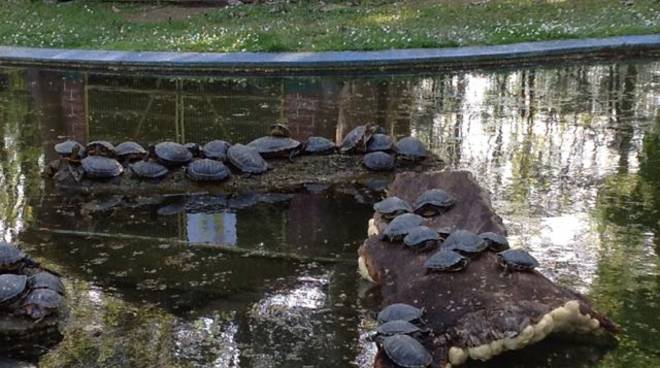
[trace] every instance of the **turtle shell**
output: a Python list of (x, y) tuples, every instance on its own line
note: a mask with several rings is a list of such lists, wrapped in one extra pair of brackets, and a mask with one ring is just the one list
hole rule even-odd
[(406, 368), (424, 368), (429, 366), (434, 361), (431, 355), (422, 344), (415, 339), (407, 335), (398, 334), (393, 336), (387, 337), (383, 340), (382, 346), (385, 353), (396, 365)]
[(268, 169), (268, 164), (262, 157), (256, 149), (252, 147), (240, 144), (235, 144), (228, 149), (227, 154), (230, 163), (244, 173), (259, 174), (266, 172)]
[(194, 155), (184, 146), (178, 143), (172, 142), (161, 142), (154, 146), (154, 153), (159, 161), (166, 166), (173, 167), (184, 165), (191, 161)]
[(510, 249), (497, 253), (498, 259), (499, 264), (503, 267), (508, 270), (521, 271), (530, 271), (539, 266), (538, 261), (526, 251), (519, 249)]
[(384, 134), (377, 133), (373, 135), (370, 141), (368, 142), (366, 152), (373, 152), (380, 151), (389, 152), (393, 151), (394, 147), (394, 142), (391, 136)]
[(198, 159), (189, 164), (186, 170), (186, 174), (191, 180), (198, 181), (221, 181), (230, 177), (231, 173), (230, 171), (222, 162), (210, 159)]
[(441, 249), (426, 260), (424, 266), (429, 270), (450, 272), (463, 270), (467, 265), (468, 259), (456, 252), (451, 250), (445, 249)]
[(403, 239), (404, 244), (414, 249), (423, 250), (436, 245), (440, 237), (438, 232), (426, 226), (416, 226), (418, 227), (411, 228), (408, 233)]
[(280, 123), (275, 123), (270, 126), (270, 135), (276, 137), (289, 137), (290, 135), (290, 131), (286, 124)]
[(112, 178), (121, 175), (123, 171), (123, 167), (117, 160), (102, 156), (89, 156), (81, 161), (81, 164), (86, 176), (92, 178)]
[(76, 148), (80, 154), (84, 151), (84, 147), (78, 142), (70, 139), (63, 142), (59, 143), (54, 146), (56, 153), (62, 157), (67, 157), (71, 156)]
[(156, 162), (152, 161), (139, 161), (130, 165), (131, 170), (137, 177), (147, 179), (156, 179), (161, 178), (168, 174), (169, 170), (164, 166)]
[(115, 146), (111, 143), (107, 141), (101, 140), (97, 140), (88, 143), (85, 148), (85, 150), (88, 155), (111, 156), (115, 156)]
[(227, 157), (227, 151), (230, 146), (228, 142), (221, 140), (212, 140), (204, 145), (201, 149), (201, 151), (204, 157), (210, 159), (222, 161), (225, 161)]
[(364, 156), (363, 161), (364, 166), (368, 169), (374, 171), (388, 171), (393, 170), (395, 165), (395, 161), (393, 156), (384, 152), (377, 151), (369, 153)]
[(131, 141), (127, 141), (121, 143), (114, 148), (115, 152), (117, 156), (121, 159), (126, 159), (130, 160), (137, 159), (142, 159), (148, 152), (139, 144), (135, 142)]
[(7, 274), (2, 274), (0, 277), (0, 304), (10, 303), (18, 298), (25, 291), (27, 283), (27, 276), (23, 275)]
[(405, 213), (394, 218), (386, 227), (383, 232), (383, 238), (388, 239), (391, 241), (398, 241), (404, 238), (412, 228), (422, 225), (424, 221), (424, 218), (418, 215), (410, 213)]
[(336, 144), (328, 138), (322, 137), (313, 136), (308, 138), (305, 144), (304, 152), (310, 154), (326, 154), (333, 153), (336, 149)]
[(0, 270), (6, 271), (16, 269), (21, 261), (26, 257), (24, 253), (17, 247), (11, 244), (4, 242), (0, 242)]
[(380, 127), (378, 125), (370, 123), (365, 125), (360, 125), (356, 127), (347, 134), (342, 141), (340, 148), (340, 153), (361, 153), (366, 152), (367, 146), (368, 143), (375, 132), (379, 131)]
[(392, 196), (384, 199), (374, 204), (373, 208), (377, 212), (384, 218), (389, 220), (399, 215), (412, 212), (412, 207), (405, 201), (396, 196)]
[(33, 289), (27, 296), (23, 304), (24, 307), (28, 307), (28, 314), (35, 319), (39, 319), (44, 317), (54, 310), (60, 307), (63, 301), (63, 297), (53, 290), (45, 288)]
[(510, 248), (509, 243), (506, 237), (500, 234), (492, 232), (485, 232), (478, 235), (487, 242), (489, 250), (496, 252), (504, 251)]
[(390, 336), (398, 334), (403, 334), (408, 335), (422, 332), (422, 330), (417, 326), (407, 321), (403, 320), (394, 320), (381, 324), (375, 331), (380, 335), (386, 336)]
[(301, 142), (291, 138), (285, 137), (266, 136), (253, 140), (247, 145), (256, 149), (262, 157), (266, 158), (281, 157), (290, 157), (292, 153), (293, 153), (301, 147)]
[(406, 137), (401, 139), (396, 143), (396, 147), (397, 155), (404, 159), (415, 161), (424, 159), (427, 155), (426, 147), (424, 145), (420, 140), (414, 137)]
[(466, 230), (454, 230), (441, 245), (445, 249), (451, 250), (466, 254), (477, 254), (487, 249), (488, 245), (483, 239), (474, 233)]
[(423, 314), (423, 310), (407, 304), (401, 303), (396, 303), (387, 306), (378, 313), (377, 318), (380, 323), (386, 323), (392, 321), (398, 320), (402, 320), (408, 322), (412, 322), (420, 320)]
[(64, 285), (59, 277), (49, 272), (43, 271), (34, 275), (29, 278), (28, 283), (31, 289), (39, 289), (43, 288), (52, 290), (64, 296), (65, 290)]
[(434, 216), (444, 211), (454, 205), (455, 199), (447, 192), (441, 189), (430, 189), (419, 195), (414, 204), (414, 212), (425, 217), (429, 217)]

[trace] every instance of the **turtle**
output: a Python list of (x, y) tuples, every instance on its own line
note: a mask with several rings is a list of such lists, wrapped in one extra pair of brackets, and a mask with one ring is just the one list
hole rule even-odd
[(84, 147), (78, 142), (74, 140), (69, 139), (65, 141), (57, 144), (54, 147), (57, 154), (63, 159), (75, 162), (79, 162), (84, 154)]
[(347, 134), (342, 141), (340, 148), (340, 153), (361, 153), (366, 152), (367, 145), (373, 134), (380, 129), (378, 125), (371, 123), (363, 125), (360, 125), (356, 127)]
[(440, 238), (438, 232), (426, 226), (416, 226), (418, 227), (411, 228), (408, 233), (403, 239), (404, 244), (409, 247), (416, 250), (423, 250), (428, 249), (436, 245)]
[(290, 131), (286, 124), (276, 122), (270, 126), (270, 135), (274, 137), (289, 137), (290, 135)]
[(407, 321), (403, 320), (393, 320), (386, 322), (377, 327), (376, 331), (377, 335), (382, 336), (390, 336), (398, 334), (413, 335), (419, 334), (423, 332), (421, 328)]
[(384, 152), (379, 151), (375, 152), (367, 153), (363, 158), (363, 163), (366, 168), (372, 171), (390, 171), (394, 169), (395, 165), (395, 161), (393, 156)]
[(394, 149), (394, 142), (391, 136), (385, 134), (375, 133), (371, 138), (367, 145), (366, 152), (377, 152), (375, 151), (392, 152)]
[(408, 368), (425, 368), (432, 364), (433, 360), (431, 355), (422, 344), (412, 337), (404, 334), (392, 335), (383, 339), (382, 347), (385, 353), (392, 362), (401, 367)]
[(81, 166), (85, 176), (90, 178), (103, 179), (107, 179), (116, 177), (122, 174), (124, 169), (118, 161), (112, 158), (101, 156), (88, 156), (81, 161)]
[(195, 157), (200, 157), (202, 153), (202, 150), (199, 144), (192, 142), (188, 142), (183, 145), (183, 146), (190, 151), (194, 158)]
[(487, 242), (489, 250), (496, 252), (500, 252), (509, 249), (509, 243), (506, 237), (500, 234), (492, 232), (485, 232), (478, 235)]
[(265, 172), (269, 169), (269, 165), (262, 157), (256, 149), (252, 147), (240, 144), (235, 144), (230, 147), (227, 152), (228, 159), (231, 164), (244, 173), (253, 174), (260, 174)]
[(29, 291), (30, 292), (25, 299), (21, 307), (26, 315), (38, 321), (56, 312), (58, 308), (62, 305), (63, 298), (60, 294), (53, 290), (45, 288), (40, 288)]
[(192, 162), (186, 167), (186, 174), (192, 181), (221, 181), (230, 177), (231, 173), (230, 171), (222, 162), (206, 158), (204, 159), (199, 159)]
[(284, 137), (266, 136), (264, 137), (258, 138), (248, 143), (248, 146), (256, 149), (262, 157), (267, 158), (286, 157), (291, 158), (300, 152), (302, 148), (302, 143), (292, 138)]
[(28, 261), (28, 264), (32, 263), (20, 249), (12, 244), (4, 242), (0, 242), (0, 272), (12, 271), (18, 269)]
[(303, 151), (308, 154), (328, 154), (336, 152), (336, 144), (332, 141), (324, 137), (313, 136), (308, 138), (304, 145)]
[(28, 282), (30, 289), (39, 289), (44, 288), (52, 290), (62, 295), (66, 294), (64, 285), (59, 277), (49, 272), (41, 271), (29, 277)]
[(27, 276), (23, 275), (7, 274), (2, 274), (0, 277), (0, 306), (10, 304), (19, 299), (24, 293), (26, 289), (27, 283)]
[(429, 189), (418, 196), (413, 205), (415, 213), (425, 217), (432, 217), (445, 211), (455, 204), (455, 200), (452, 195), (441, 189)]
[(408, 322), (415, 322), (420, 321), (423, 314), (423, 310), (407, 304), (403, 303), (394, 303), (384, 308), (379, 312), (377, 316), (377, 320), (381, 323), (386, 323), (392, 321), (398, 320), (402, 320)]
[(149, 147), (150, 155), (154, 157), (162, 164), (168, 167), (176, 167), (184, 165), (188, 163), (192, 160), (193, 156), (192, 152), (182, 145), (174, 142), (166, 141)]
[(485, 240), (484, 240), (473, 232), (466, 230), (455, 230), (448, 236), (442, 244), (443, 249), (453, 250), (463, 254), (477, 254), (487, 249), (488, 245)]
[(519, 249), (510, 249), (497, 253), (498, 259), (498, 264), (506, 270), (509, 271), (530, 271), (539, 266), (538, 261), (526, 251)]
[(86, 145), (85, 150), (88, 156), (96, 155), (100, 156), (113, 157), (115, 156), (115, 146), (111, 143), (107, 141), (101, 140), (97, 140), (90, 142)]
[(412, 212), (412, 207), (405, 201), (396, 196), (392, 196), (384, 199), (378, 202), (373, 205), (374, 210), (380, 214), (385, 220), (390, 220), (402, 214)]
[(406, 137), (397, 141), (395, 148), (397, 156), (405, 160), (416, 161), (423, 160), (427, 155), (426, 147), (424, 145), (420, 140), (414, 137)]
[(163, 177), (168, 174), (169, 171), (167, 167), (164, 166), (157, 162), (148, 160), (143, 160), (132, 164), (129, 167), (133, 174), (139, 178), (146, 179), (158, 179)]
[(118, 158), (122, 161), (126, 162), (130, 162), (138, 160), (142, 160), (147, 155), (147, 151), (139, 144), (133, 141), (127, 141), (121, 143), (115, 147), (115, 153)]
[(462, 255), (452, 250), (446, 249), (441, 249), (426, 260), (423, 267), (430, 271), (437, 271), (450, 272), (463, 270), (467, 265), (468, 259)]
[(206, 143), (201, 149), (201, 153), (203, 157), (214, 160), (225, 161), (227, 157), (227, 149), (231, 146), (228, 142), (221, 140), (213, 140)]
[(422, 225), (424, 221), (424, 218), (418, 215), (410, 213), (406, 213), (396, 217), (387, 225), (383, 231), (381, 238), (384, 239), (388, 239), (393, 242), (402, 240), (408, 233), (412, 228)]

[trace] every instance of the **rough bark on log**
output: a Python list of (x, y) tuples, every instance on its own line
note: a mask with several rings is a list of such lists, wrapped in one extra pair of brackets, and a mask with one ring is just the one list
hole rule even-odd
[[(431, 351), (434, 359), (433, 367), (457, 366), (469, 359), (486, 360), (506, 350), (514, 350), (541, 340), (551, 333), (563, 332), (600, 333), (609, 334), (617, 329), (611, 321), (594, 311), (583, 296), (555, 284), (537, 271), (505, 273), (497, 264), (495, 253), (486, 252), (473, 259), (464, 271), (449, 273), (428, 273), (422, 264), (433, 252), (416, 253), (401, 245), (379, 240), (378, 234), (387, 224), (376, 214), (370, 223), (370, 236), (358, 251), (363, 274), (380, 286), (384, 305), (401, 302), (424, 308), (424, 318), (432, 333), (423, 343)], [(435, 228), (467, 229), (476, 233), (490, 231), (507, 234), (501, 219), (492, 209), (487, 194), (469, 172), (429, 172), (420, 174), (407, 172), (399, 174), (388, 190), (388, 195), (395, 195), (411, 203), (426, 189), (441, 188), (453, 194), (457, 204), (444, 214), (426, 220), (426, 225)], [(392, 365), (381, 350), (376, 358), (375, 367), (386, 367)]]

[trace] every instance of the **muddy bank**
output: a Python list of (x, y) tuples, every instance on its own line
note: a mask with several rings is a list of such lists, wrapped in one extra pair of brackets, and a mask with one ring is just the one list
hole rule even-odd
[[(445, 367), (463, 364), (469, 359), (487, 360), (508, 350), (516, 350), (539, 341), (554, 333), (608, 335), (617, 329), (611, 321), (594, 310), (583, 296), (556, 285), (537, 271), (505, 273), (497, 264), (495, 253), (486, 252), (471, 260), (466, 270), (452, 273), (428, 273), (422, 264), (433, 252), (413, 252), (401, 245), (379, 240), (377, 234), (384, 228), (385, 222), (376, 214), (370, 223), (370, 236), (359, 249), (360, 261), (366, 276), (380, 286), (384, 305), (401, 302), (424, 308), (426, 321), (433, 333), (423, 341), (434, 357), (433, 367)], [(435, 228), (462, 228), (478, 233), (490, 231), (506, 234), (501, 218), (494, 213), (487, 194), (476, 182), (473, 176), (466, 172), (431, 172), (427, 173), (404, 173), (398, 176), (387, 192), (410, 202), (427, 189), (442, 188), (456, 196), (456, 205), (446, 213), (426, 220), (426, 225)], [(380, 351), (375, 362), (375, 367), (387, 367), (392, 365)]]

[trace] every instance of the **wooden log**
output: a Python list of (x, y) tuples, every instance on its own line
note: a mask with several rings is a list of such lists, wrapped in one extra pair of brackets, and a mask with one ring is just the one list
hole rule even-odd
[[(361, 273), (381, 287), (383, 306), (399, 302), (410, 304), (425, 309), (424, 319), (433, 333), (423, 341), (434, 357), (433, 367), (444, 367), (460, 365), (468, 359), (486, 360), (507, 350), (519, 349), (543, 339), (551, 333), (591, 333), (608, 335), (616, 330), (615, 324), (594, 310), (583, 296), (555, 284), (537, 271), (505, 273), (498, 265), (496, 253), (486, 252), (473, 259), (464, 271), (449, 273), (428, 273), (422, 264), (434, 251), (415, 253), (401, 245), (380, 240), (378, 234), (387, 224), (377, 213), (370, 223), (370, 236), (359, 250)], [(388, 194), (397, 196), (412, 203), (419, 194), (428, 189), (441, 188), (453, 194), (457, 204), (446, 213), (426, 220), (426, 225), (435, 228), (467, 229), (476, 233), (490, 231), (506, 234), (501, 218), (494, 213), (487, 194), (469, 172), (400, 173), (388, 189)], [(392, 365), (381, 350), (377, 356), (375, 367), (386, 367)]]

